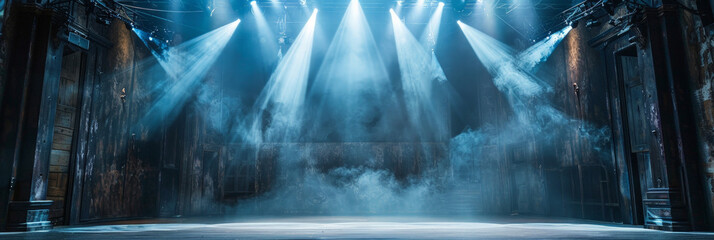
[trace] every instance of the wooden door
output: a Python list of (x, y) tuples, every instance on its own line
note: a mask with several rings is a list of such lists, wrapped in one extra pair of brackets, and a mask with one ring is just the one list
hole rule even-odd
[(632, 197), (634, 202), (633, 207), (635, 224), (644, 224), (644, 215), (645, 211), (643, 202), (649, 189), (666, 187), (661, 175), (659, 164), (654, 163), (650, 157), (650, 145), (652, 138), (651, 128), (647, 116), (647, 101), (644, 82), (640, 74), (641, 73), (637, 56), (634, 48), (622, 51), (618, 58), (619, 80), (622, 98), (623, 125), (625, 132), (625, 141), (626, 153), (629, 158), (630, 172), (632, 181), (631, 186), (633, 190)]
[(57, 109), (55, 115), (54, 130), (50, 159), (50, 166), (47, 198), (54, 201), (50, 216), (51, 221), (56, 225), (66, 223), (66, 217), (65, 211), (66, 207), (68, 189), (70, 189), (69, 180), (72, 161), (72, 155), (73, 147), (76, 137), (76, 122), (80, 98), (79, 94), (81, 75), (82, 75), (83, 53), (80, 51), (73, 51), (67, 48), (63, 57), (57, 105)]

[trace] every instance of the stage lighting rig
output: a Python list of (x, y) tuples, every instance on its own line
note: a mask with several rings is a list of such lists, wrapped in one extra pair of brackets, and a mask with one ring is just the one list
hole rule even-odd
[[(641, 14), (643, 9), (654, 7), (650, 5), (644, 4), (638, 0), (587, 0), (561, 13), (561, 16), (564, 16), (564, 22), (569, 25), (573, 26), (574, 29), (580, 20), (587, 19), (586, 26), (591, 27), (599, 26), (603, 17), (608, 16), (611, 18), (609, 22), (613, 26), (622, 24), (623, 23), (632, 23), (631, 18), (636, 18), (636, 15)], [(617, 9), (623, 5), (627, 11), (622, 15), (616, 18)]]
[[(629, 31), (635, 36), (632, 41), (637, 43), (644, 44), (643, 35), (637, 24), (644, 18), (647, 9), (655, 9), (659, 7), (655, 1), (629, 0), (587, 0), (568, 9), (557, 16), (558, 21), (549, 24), (545, 29), (549, 30), (561, 28), (565, 25), (569, 25), (575, 29), (580, 21), (584, 21), (585, 26), (589, 28), (599, 27), (604, 23), (610, 24), (612, 30), (623, 34)], [(686, 11), (692, 11), (685, 6), (674, 3)]]
[(579, 25), (579, 20), (575, 20), (577, 21), (573, 21), (568, 24), (574, 29), (578, 27)]

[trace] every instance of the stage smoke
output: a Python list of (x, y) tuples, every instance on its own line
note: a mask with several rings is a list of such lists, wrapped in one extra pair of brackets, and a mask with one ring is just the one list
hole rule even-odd
[[(494, 84), (508, 101), (514, 116), (511, 121), (502, 124), (498, 127), (493, 126), (463, 133), (452, 140), (452, 149), (462, 149), (475, 145), (487, 145), (491, 144), (508, 145), (532, 141), (551, 148), (556, 140), (573, 136), (578, 136), (590, 142), (595, 150), (605, 148), (609, 143), (608, 127), (596, 127), (591, 124), (569, 116), (554, 107), (549, 98), (551, 87), (545, 82), (537, 78), (534, 74), (538, 65), (546, 60), (561, 41), (567, 34), (570, 28), (566, 28), (552, 35), (517, 55), (511, 48), (483, 33), (463, 23), (459, 23), (465, 35), (482, 64), (486, 67), (493, 77)], [(530, 148), (531, 153), (536, 149)]]
[(307, 135), (314, 141), (382, 141), (393, 137), (394, 126), (398, 126), (399, 110), (396, 106), (396, 98), (385, 65), (358, 0), (352, 0), (347, 10), (328, 49), (310, 92), (310, 99), (312, 108)]

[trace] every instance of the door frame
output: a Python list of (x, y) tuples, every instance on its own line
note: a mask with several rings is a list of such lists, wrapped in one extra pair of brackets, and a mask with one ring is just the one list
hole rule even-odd
[(630, 129), (629, 116), (627, 104), (628, 99), (627, 96), (621, 57), (626, 55), (636, 57), (639, 65), (640, 57), (637, 53), (639, 49), (636, 43), (630, 43), (614, 51), (615, 78), (617, 89), (617, 96), (620, 101), (615, 111), (619, 111), (620, 119), (616, 120), (622, 128), (623, 143), (621, 147), (624, 154), (624, 159), (620, 159), (625, 162), (627, 169), (627, 176), (629, 184), (630, 204), (631, 224), (636, 225), (644, 225), (645, 221), (644, 212), (643, 194), (641, 190), (640, 173), (637, 159), (633, 159), (630, 141)]
[(87, 153), (89, 144), (92, 137), (89, 130), (93, 113), (95, 82), (101, 78), (102, 57), (109, 45), (102, 41), (98, 41), (89, 34), (91, 41), (89, 50), (83, 50), (83, 65), (82, 74), (80, 81), (78, 103), (78, 113), (76, 117), (77, 130), (74, 132), (78, 135), (73, 141), (73, 148), (71, 152), (70, 162), (70, 169), (68, 191), (68, 197), (66, 201), (68, 205), (66, 212), (68, 215), (66, 225), (72, 225), (87, 221), (82, 219), (82, 201), (84, 197), (84, 186), (87, 176), (86, 167), (88, 159)]
[(86, 50), (76, 50), (81, 54), (80, 61), (80, 75), (78, 81), (77, 102), (73, 124), (75, 130), (72, 135), (72, 143), (70, 152), (67, 187), (66, 189), (64, 205), (64, 212), (63, 225), (71, 225), (73, 221), (72, 207), (74, 201), (81, 201), (81, 197), (77, 199), (74, 199), (75, 184), (81, 185), (83, 181), (75, 182), (75, 176), (77, 175), (78, 151), (79, 138), (80, 138), (79, 130), (81, 126), (82, 107), (85, 100), (84, 92), (86, 80), (88, 74), (88, 70), (87, 66), (89, 54)]

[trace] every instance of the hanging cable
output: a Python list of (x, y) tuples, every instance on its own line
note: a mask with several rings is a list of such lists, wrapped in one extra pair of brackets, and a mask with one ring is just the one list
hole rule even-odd
[(131, 5), (118, 2), (116, 3), (124, 7), (129, 8), (140, 10), (156, 12), (173, 13), (203, 13), (206, 11), (200, 10), (169, 10), (161, 9), (149, 8), (132, 5)]

